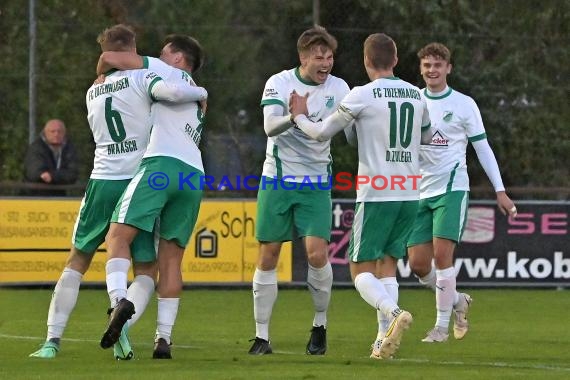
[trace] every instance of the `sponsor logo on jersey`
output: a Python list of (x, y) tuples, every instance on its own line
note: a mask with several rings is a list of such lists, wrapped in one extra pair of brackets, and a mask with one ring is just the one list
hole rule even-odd
[(278, 94), (277, 90), (271, 88), (267, 88), (266, 87), (264, 96), (267, 97), (277, 96)]
[(433, 135), (432, 138), (430, 145), (435, 146), (448, 146), (449, 140), (445, 136), (444, 137), (438, 129)]
[(332, 108), (334, 105), (335, 100), (334, 96), (325, 96), (326, 102), (325, 101), (325, 106), (328, 108)]
[(152, 72), (148, 72), (145, 77), (147, 80), (151, 80), (158, 77), (158, 75), (156, 73)]

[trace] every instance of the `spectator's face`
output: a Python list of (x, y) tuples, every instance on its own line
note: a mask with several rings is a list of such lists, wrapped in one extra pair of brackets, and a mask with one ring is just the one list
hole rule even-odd
[(65, 126), (61, 122), (57, 121), (49, 121), (46, 125), (44, 129), (44, 133), (45, 137), (47, 143), (54, 146), (59, 146), (63, 144), (65, 137), (66, 132), (65, 131)]

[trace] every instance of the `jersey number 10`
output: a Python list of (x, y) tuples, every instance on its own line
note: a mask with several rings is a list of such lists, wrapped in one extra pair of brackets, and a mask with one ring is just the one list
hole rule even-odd
[(390, 148), (396, 148), (396, 144), (398, 136), (399, 135), (400, 144), (402, 148), (407, 148), (411, 142), (413, 126), (414, 112), (414, 108), (412, 104), (408, 102), (403, 102), (400, 106), (399, 113), (398, 111), (396, 102), (387, 102), (390, 110), (390, 133), (389, 140)]

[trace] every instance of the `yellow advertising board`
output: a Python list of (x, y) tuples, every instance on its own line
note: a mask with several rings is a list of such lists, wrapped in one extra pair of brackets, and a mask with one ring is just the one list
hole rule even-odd
[[(80, 199), (0, 199), (0, 283), (41, 283), (57, 281), (64, 267), (71, 243), (73, 228), (80, 204)], [(251, 282), (258, 253), (258, 244), (255, 238), (255, 201), (213, 201), (203, 200), (195, 229), (186, 249), (182, 265), (184, 283), (228, 283)], [(91, 266), (83, 279), (87, 282), (105, 282), (105, 248), (103, 244), (95, 256)], [(283, 246), (278, 271), (279, 281), (287, 282), (292, 280), (292, 247), (290, 242)]]
[[(185, 282), (251, 282), (255, 268), (258, 252), (258, 244), (255, 238), (255, 226), (256, 206), (254, 201), (206, 201), (202, 203), (194, 232), (186, 249), (183, 264), (183, 278)], [(279, 281), (292, 281), (292, 251), (291, 242), (283, 246), (278, 272)]]

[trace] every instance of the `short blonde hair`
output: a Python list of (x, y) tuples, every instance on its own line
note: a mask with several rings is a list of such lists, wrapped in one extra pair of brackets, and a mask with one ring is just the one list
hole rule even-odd
[(313, 47), (318, 46), (323, 46), (331, 49), (333, 53), (335, 53), (338, 45), (337, 40), (330, 34), (327, 31), (324, 27), (317, 25), (312, 28), (307, 30), (302, 33), (297, 42), (297, 47), (298, 53), (303, 53), (311, 51)]
[(124, 24), (119, 24), (106, 29), (98, 35), (97, 42), (100, 44), (102, 51), (129, 51), (136, 47), (136, 35), (133, 28)]

